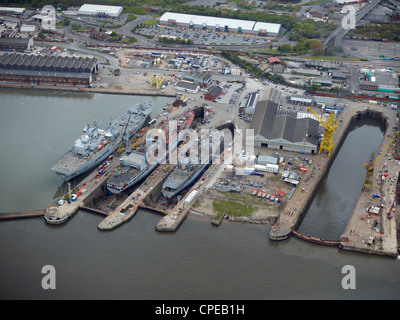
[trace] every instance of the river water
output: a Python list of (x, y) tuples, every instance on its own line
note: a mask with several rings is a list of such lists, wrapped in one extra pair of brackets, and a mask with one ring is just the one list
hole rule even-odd
[[(224, 222), (217, 228), (211, 225), (209, 219), (190, 214), (175, 234), (155, 232), (155, 226), (161, 216), (141, 210), (130, 222), (108, 233), (97, 229), (102, 217), (81, 211), (64, 225), (56, 226), (47, 225), (41, 218), (0, 222), (0, 299), (248, 299), (400, 299), (400, 260), (341, 251), (336, 248), (322, 247), (292, 238), (279, 244), (268, 240), (270, 227), (246, 224)], [(146, 97), (121, 95), (60, 93), (28, 90), (0, 90), (0, 149), (1, 153), (0, 172), (0, 211), (9, 211), (45, 208), (64, 184), (49, 168), (66, 151), (79, 135), (84, 125), (96, 118), (107, 125), (110, 112), (115, 117)], [(362, 164), (378, 147), (383, 134), (376, 123), (367, 123), (350, 132), (344, 144), (300, 228), (303, 233), (338, 240), (345, 227), (352, 207), (359, 193), (365, 173)], [(45, 265), (53, 265), (56, 271), (56, 290), (44, 290), (40, 284), (44, 275), (40, 272)], [(342, 289), (342, 268), (346, 265), (353, 265), (356, 271), (356, 290)], [(158, 115), (169, 98), (156, 97), (153, 115)]]

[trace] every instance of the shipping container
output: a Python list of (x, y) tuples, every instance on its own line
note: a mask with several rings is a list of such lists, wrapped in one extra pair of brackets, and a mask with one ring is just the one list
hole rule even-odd
[(196, 196), (198, 192), (197, 190), (193, 190), (185, 200), (184, 202), (186, 206), (187, 205), (190, 204)]

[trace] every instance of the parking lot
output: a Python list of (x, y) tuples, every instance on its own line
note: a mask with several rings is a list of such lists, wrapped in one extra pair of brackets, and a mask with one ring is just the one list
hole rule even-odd
[(270, 42), (267, 38), (257, 37), (244, 36), (235, 34), (231, 34), (223, 32), (212, 32), (204, 31), (186, 30), (182, 30), (171, 28), (164, 28), (160, 31), (159, 36), (170, 36), (179, 38), (184, 39), (191, 39), (193, 44), (204, 45), (261, 45), (266, 44)]

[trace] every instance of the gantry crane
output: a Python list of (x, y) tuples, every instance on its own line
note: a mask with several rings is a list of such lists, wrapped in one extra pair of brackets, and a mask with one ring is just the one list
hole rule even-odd
[(153, 75), (151, 83), (151, 87), (153, 87), (153, 85), (156, 89), (160, 89), (160, 88), (163, 83), (165, 78), (164, 76), (159, 79), (158, 79), (156, 75)]
[(385, 155), (388, 149), (393, 143), (400, 131), (397, 131), (393, 136), (389, 143), (385, 145), (385, 146), (375, 159), (374, 158), (374, 153), (372, 153), (371, 160), (368, 162), (364, 163), (364, 165), (367, 171), (366, 177), (364, 181), (363, 188), (364, 190), (366, 186), (370, 188), (368, 189), (371, 190), (372, 183), (374, 170), (375, 166), (379, 161), (382, 157), (384, 155)]
[(319, 151), (320, 154), (322, 150), (326, 150), (328, 151), (328, 155), (330, 155), (333, 149), (333, 132), (337, 127), (338, 119), (337, 121), (332, 110), (327, 121), (323, 121), (321, 117), (310, 107), (306, 109), (310, 110), (320, 124), (324, 127), (325, 131), (322, 139)]

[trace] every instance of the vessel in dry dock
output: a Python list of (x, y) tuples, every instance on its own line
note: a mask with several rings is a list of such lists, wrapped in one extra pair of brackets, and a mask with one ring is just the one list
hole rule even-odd
[[(174, 132), (168, 132), (170, 131), (168, 118), (162, 120), (156, 131), (159, 130), (158, 136), (164, 136), (166, 142), (158, 152), (156, 160), (150, 164), (147, 160), (144, 150), (138, 150), (124, 156), (120, 160), (122, 168), (115, 174), (108, 179), (107, 183), (107, 187), (110, 192), (117, 194), (137, 184), (145, 178), (161, 163), (165, 160), (169, 152), (176, 148), (179, 141), (181, 141), (187, 129), (189, 129), (194, 118), (194, 112), (190, 111), (187, 111), (175, 119), (177, 126), (177, 130), (171, 130)], [(148, 148), (158, 141), (151, 139), (146, 139), (146, 147)]]

